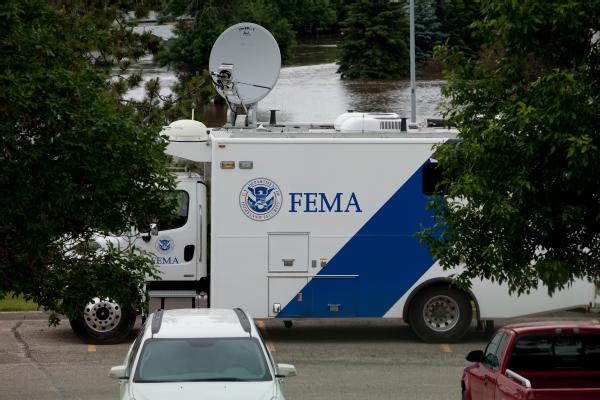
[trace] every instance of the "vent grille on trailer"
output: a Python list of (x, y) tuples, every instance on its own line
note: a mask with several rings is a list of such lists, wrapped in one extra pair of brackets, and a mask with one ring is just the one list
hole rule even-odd
[(388, 121), (380, 121), (380, 129), (383, 130), (400, 130), (401, 128), (401, 122), (396, 120), (392, 120)]

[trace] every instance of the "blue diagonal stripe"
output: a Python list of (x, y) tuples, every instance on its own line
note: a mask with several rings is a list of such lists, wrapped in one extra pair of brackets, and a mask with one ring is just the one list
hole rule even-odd
[[(426, 246), (419, 243), (419, 239), (413, 235), (424, 226), (430, 226), (433, 222), (433, 212), (424, 208), (430, 199), (422, 192), (422, 166), (414, 173), (339, 251), (302, 290), (301, 302), (296, 297), (278, 314), (278, 318), (298, 316), (339, 316), (382, 317), (399, 299), (433, 264), (433, 260)], [(329, 275), (346, 276), (335, 278), (325, 278)], [(334, 309), (339, 304), (339, 311), (330, 311), (332, 305)]]

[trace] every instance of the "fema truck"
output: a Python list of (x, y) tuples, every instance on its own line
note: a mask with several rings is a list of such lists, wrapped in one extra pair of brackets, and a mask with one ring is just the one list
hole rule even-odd
[[(594, 298), (595, 286), (583, 280), (549, 298), (544, 287), (522, 296), (508, 295), (508, 287), (483, 280), (474, 280), (469, 291), (452, 286), (450, 276), (454, 271), (444, 271), (415, 234), (433, 223), (432, 212), (425, 207), (439, 177), (431, 147), (455, 140), (455, 133), (446, 129), (421, 127), (396, 130), (404, 121), (388, 116), (360, 114), (349, 119), (362, 125), (373, 125), (374, 131), (339, 130), (327, 125), (264, 125), (261, 129), (234, 127), (208, 129), (200, 122), (192, 120), (176, 121), (163, 131), (171, 140), (166, 152), (181, 158), (206, 164), (206, 178), (194, 173), (180, 173), (178, 177), (179, 216), (172, 226), (156, 226), (136, 239), (135, 245), (151, 252), (163, 280), (147, 282), (151, 309), (193, 307), (242, 308), (256, 318), (277, 318), (287, 321), (299, 318), (392, 318), (405, 320), (420, 339), (428, 341), (457, 341), (466, 333), (473, 320), (484, 321), (586, 305)], [(87, 334), (98, 341), (120, 338), (130, 329), (135, 315), (109, 301), (98, 300), (88, 306), (82, 321)]]
[[(418, 337), (426, 341), (459, 341), (475, 319), (491, 331), (495, 319), (587, 305), (596, 297), (594, 284), (578, 280), (571, 288), (549, 297), (544, 287), (522, 296), (509, 296), (507, 286), (476, 279), (468, 291), (452, 285), (450, 275), (461, 270), (444, 271), (415, 234), (433, 223), (432, 214), (426, 207), (440, 175), (432, 158), (434, 147), (456, 140), (456, 132), (442, 127), (411, 124), (394, 113), (344, 113), (331, 124), (278, 124), (273, 109), (269, 123), (257, 123), (258, 102), (272, 90), (278, 78), (281, 59), (277, 42), (265, 28), (251, 23), (241, 23), (226, 29), (216, 41), (210, 54), (209, 69), (215, 88), (229, 106), (228, 121), (225, 127), (210, 129), (195, 119), (175, 121), (162, 131), (169, 140), (167, 152), (177, 158), (204, 164), (204, 176), (191, 173), (178, 174), (179, 216), (171, 225), (152, 224), (148, 233), (138, 234), (131, 242), (115, 238), (97, 238), (121, 245), (133, 245), (153, 253), (162, 280), (146, 282), (150, 310), (189, 307), (242, 308), (256, 318), (280, 318), (289, 326), (294, 318), (396, 318), (407, 322)], [(82, 316), (70, 322), (74, 330), (99, 342), (118, 341), (129, 333), (137, 316), (131, 308), (100, 297), (86, 306)]]

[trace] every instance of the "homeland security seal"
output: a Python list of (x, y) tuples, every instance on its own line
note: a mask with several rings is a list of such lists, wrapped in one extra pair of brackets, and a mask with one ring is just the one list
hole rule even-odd
[(277, 215), (282, 206), (282, 192), (276, 183), (269, 179), (265, 178), (256, 178), (246, 183), (241, 190), (239, 198), (240, 206), (243, 213), (249, 218), (256, 221), (262, 221), (270, 219)]
[(156, 242), (155, 247), (158, 252), (162, 254), (168, 254), (173, 250), (174, 246), (174, 241), (168, 236), (162, 236), (158, 238)]

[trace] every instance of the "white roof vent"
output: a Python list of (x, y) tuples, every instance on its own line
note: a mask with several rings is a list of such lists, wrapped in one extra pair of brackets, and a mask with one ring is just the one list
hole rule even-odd
[(206, 125), (199, 121), (186, 119), (175, 121), (162, 129), (161, 135), (167, 135), (170, 141), (208, 141), (208, 131)]
[[(334, 129), (338, 131), (345, 131), (342, 127), (347, 120), (354, 119), (398, 119), (399, 115), (395, 113), (370, 113), (350, 112), (350, 111), (340, 115), (334, 122)], [(371, 130), (379, 130), (379, 128), (374, 129), (368, 129)], [(350, 124), (353, 126), (355, 124)]]
[(350, 133), (363, 132), (367, 131), (372, 132), (406, 132), (406, 118), (400, 118), (396, 113), (367, 113), (365, 114), (355, 113), (355, 115), (345, 115), (343, 119), (339, 116), (337, 121), (342, 119), (342, 123), (335, 129), (341, 132), (346, 132)]

